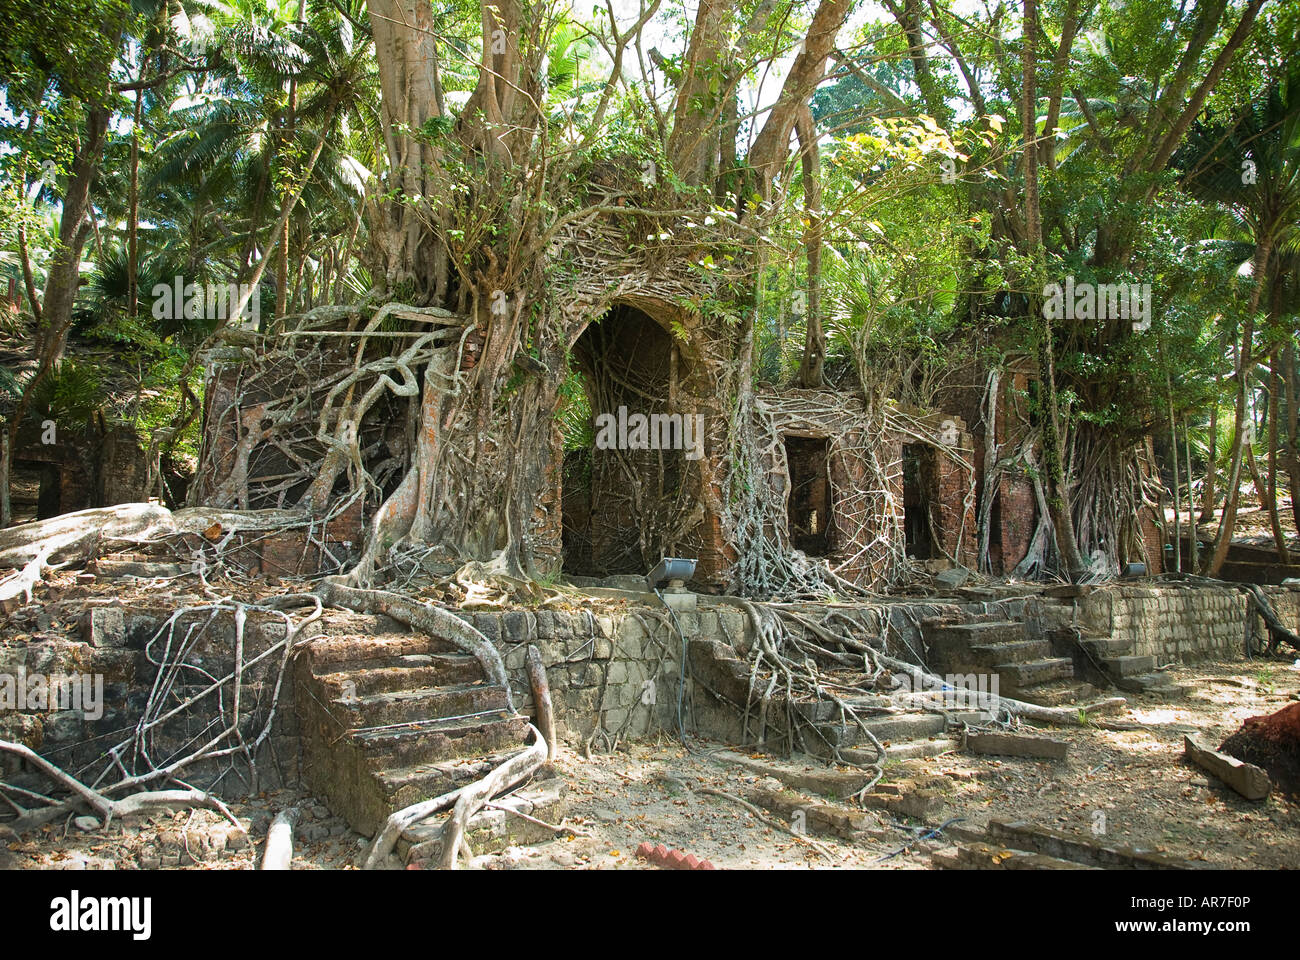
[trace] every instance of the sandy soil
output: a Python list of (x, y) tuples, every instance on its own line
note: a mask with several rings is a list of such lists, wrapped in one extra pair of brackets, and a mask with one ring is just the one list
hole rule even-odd
[[(632, 744), (620, 752), (586, 759), (566, 750), (558, 766), (570, 785), (566, 825), (573, 831), (553, 841), (480, 857), (475, 865), (491, 869), (658, 869), (635, 857), (636, 846), (644, 841), (691, 853), (721, 868), (825, 868), (928, 869), (930, 851), (952, 842), (943, 835), (917, 843), (918, 835), (953, 817), (963, 817), (965, 828), (979, 828), (990, 819), (1022, 819), (1089, 839), (1100, 827), (1105, 839), (1225, 868), (1285, 868), (1300, 865), (1300, 806), (1276, 795), (1261, 802), (1246, 801), (1182, 758), (1182, 735), (1193, 731), (1217, 745), (1247, 717), (1272, 712), (1300, 698), (1300, 667), (1288, 663), (1233, 661), (1176, 666), (1170, 675), (1191, 689), (1188, 698), (1171, 704), (1134, 697), (1123, 719), (1144, 724), (1138, 730), (1058, 729), (1049, 734), (1071, 741), (1070, 757), (1060, 762), (954, 754), (890, 765), (886, 782), (928, 776), (942, 776), (945, 809), (928, 823), (898, 820), (883, 812), (868, 811), (871, 825), (857, 841), (815, 835), (818, 848), (759, 821), (739, 805), (695, 791), (708, 786), (735, 794), (752, 785), (778, 786), (758, 773), (717, 760), (721, 745), (693, 741), (690, 752), (671, 738)], [(246, 840), (210, 811), (188, 812), (86, 831), (62, 823), (0, 850), (0, 868), (73, 869), (168, 867), (183, 869), (255, 869), (270, 818), (286, 805), (305, 809), (294, 861), (297, 869), (350, 869), (365, 841), (311, 798), (282, 791), (231, 805), (247, 832)]]

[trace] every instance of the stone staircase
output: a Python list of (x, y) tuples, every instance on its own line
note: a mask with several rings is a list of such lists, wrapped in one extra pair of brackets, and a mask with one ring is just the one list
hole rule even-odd
[[(303, 748), (303, 783), (360, 833), (372, 836), (394, 810), (447, 792), (476, 779), (524, 747), (529, 719), (512, 711), (506, 688), (488, 683), (479, 661), (447, 641), (411, 632), (388, 617), (328, 611), (321, 635), (309, 642), (296, 658), (298, 708)], [(471, 821), (468, 839), (477, 853), (494, 847), (485, 841), (527, 842), (516, 827), (529, 827), (527, 820), (490, 810)], [(539, 787), (537, 781), (512, 795), (512, 805), (537, 818), (555, 815), (563, 796), (557, 779)], [(435, 841), (441, 823), (437, 820), (409, 829), (398, 852)]]
[(1133, 644), (1131, 640), (1093, 633), (1076, 627), (1071, 627), (1049, 633), (1057, 649), (1067, 651), (1072, 647), (1083, 654), (1074, 658), (1080, 672), (1112, 685), (1124, 692), (1155, 695), (1168, 699), (1176, 699), (1186, 694), (1185, 688), (1170, 681), (1166, 675), (1156, 671), (1157, 663), (1155, 656), (1140, 656), (1132, 653)]
[[(769, 704), (763, 749), (779, 753), (790, 751), (831, 759), (837, 747), (841, 757), (847, 761), (869, 763), (876, 759), (876, 750), (857, 723), (843, 721), (839, 706), (830, 700), (797, 699), (789, 708), (807, 721), (792, 744), (786, 724), (787, 704), (778, 688)], [(691, 676), (707, 692), (705, 697), (696, 696), (697, 707), (710, 694), (720, 703), (707, 724), (714, 733), (728, 742), (753, 744), (757, 729), (758, 704), (751, 705), (748, 731), (743, 729), (743, 714), (750, 688), (750, 667), (729, 644), (717, 639), (693, 639), (688, 647)], [(937, 755), (960, 748), (959, 738), (941, 713), (919, 709), (901, 711), (885, 697), (865, 693), (841, 698), (863, 719), (863, 725), (885, 746), (887, 760), (903, 760)], [(954, 722), (983, 723), (992, 718), (990, 713), (976, 708), (947, 711)]]
[(996, 614), (979, 614), (961, 621), (939, 618), (921, 620), (922, 634), (927, 646), (929, 666), (936, 674), (992, 674), (997, 676), (1000, 695), (1037, 703), (1062, 702), (1082, 693), (1076, 683), (1074, 662), (1070, 657), (1055, 655), (1051, 639), (1034, 639), (1028, 636), (1025, 623), (1003, 619)]

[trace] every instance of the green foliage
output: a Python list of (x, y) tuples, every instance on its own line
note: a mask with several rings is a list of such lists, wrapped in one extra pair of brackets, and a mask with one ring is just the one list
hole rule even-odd
[(98, 372), (91, 364), (66, 358), (50, 369), (31, 391), (31, 408), (37, 419), (50, 419), (63, 428), (81, 428), (89, 424), (102, 407), (105, 398), (103, 385)]
[(590, 449), (594, 446), (593, 414), (585, 382), (579, 371), (568, 367), (559, 391), (560, 403), (557, 418), (566, 451)]

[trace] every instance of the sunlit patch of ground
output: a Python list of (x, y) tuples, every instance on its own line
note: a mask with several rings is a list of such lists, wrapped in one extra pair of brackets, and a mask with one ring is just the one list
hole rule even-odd
[[(750, 770), (717, 762), (712, 756), (722, 745), (692, 740), (690, 751), (670, 735), (588, 759), (564, 750), (559, 765), (570, 786), (566, 824), (576, 835), (479, 858), (475, 865), (499, 869), (657, 869), (634, 856), (639, 843), (660, 844), (710, 861), (719, 868), (772, 869), (835, 868), (926, 869), (931, 851), (952, 841), (943, 835), (918, 843), (918, 835), (953, 817), (965, 818), (965, 827), (980, 828), (990, 819), (1023, 820), (1090, 838), (1141, 847), (1226, 868), (1288, 868), (1300, 863), (1300, 807), (1274, 795), (1262, 802), (1248, 802), (1181, 757), (1183, 734), (1193, 733), (1216, 746), (1249, 716), (1271, 713), (1300, 698), (1300, 670), (1288, 663), (1241, 660), (1174, 666), (1170, 677), (1189, 687), (1189, 696), (1175, 703), (1132, 697), (1127, 713), (1105, 719), (1142, 724), (1141, 729), (1027, 728), (1023, 731), (1069, 740), (1072, 752), (1064, 763), (953, 754), (889, 765), (886, 781), (941, 775), (944, 809), (924, 824), (869, 810), (869, 827), (857, 841), (816, 836), (820, 849), (758, 820), (737, 804), (697, 792), (706, 786), (736, 794), (754, 785), (779, 786)], [(208, 811), (86, 834), (58, 827), (0, 852), (0, 868), (139, 868), (143, 851), (159, 848), (158, 835), (185, 837), (192, 848), (197, 831), (210, 827)], [(349, 868), (364, 841), (319, 807), (310, 822), (312, 836), (298, 843), (294, 866), (303, 870)], [(252, 817), (251, 846), (206, 864), (178, 858), (188, 869), (255, 868), (270, 816), (286, 804), (313, 802), (284, 792), (234, 806), (238, 816)]]

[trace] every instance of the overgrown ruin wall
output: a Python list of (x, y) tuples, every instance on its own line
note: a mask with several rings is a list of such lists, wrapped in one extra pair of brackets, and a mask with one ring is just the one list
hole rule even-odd
[[(1254, 602), (1247, 594), (1231, 588), (1211, 586), (1114, 586), (1097, 590), (1078, 600), (1078, 625), (1097, 633), (1133, 641), (1133, 655), (1155, 656), (1160, 664), (1245, 655), (1247, 612)], [(1300, 587), (1263, 587), (1280, 619), (1293, 631), (1300, 630)], [(1256, 615), (1253, 626), (1259, 638), (1267, 637), (1262, 619)]]
[[(547, 668), (561, 738), (574, 748), (586, 743), (598, 727), (607, 734), (592, 741), (594, 750), (609, 749), (617, 739), (676, 734), (682, 641), (661, 605), (614, 600), (585, 609), (458, 612), (501, 650), (518, 711), (532, 716), (533, 704), (525, 669), (526, 648), (536, 644)], [(96, 720), (54, 707), (0, 711), (0, 738), (23, 742), (69, 771), (93, 778), (107, 761), (106, 749), (130, 736), (148, 702), (165, 638), (157, 633), (171, 612), (163, 602), (145, 609), (109, 602), (88, 607), (80, 599), (56, 599), (18, 609), (9, 623), (21, 633), (0, 649), (0, 675), (92, 673), (104, 677), (104, 715)], [(819, 618), (832, 608), (855, 624), (858, 638), (874, 643), (882, 634), (883, 616), (889, 618), (888, 653), (915, 662), (928, 658), (919, 626), (927, 616), (959, 619), (975, 614), (1028, 622), (1032, 628), (1051, 629), (1073, 623), (1092, 633), (1133, 640), (1132, 654), (1156, 656), (1160, 663), (1243, 656), (1249, 597), (1231, 588), (1179, 585), (1114, 585), (1066, 601), (1029, 596), (985, 602), (953, 598), (860, 605), (806, 605), (805, 613)], [(688, 732), (736, 743), (741, 733), (738, 706), (746, 697), (749, 668), (743, 654), (752, 634), (748, 618), (739, 607), (701, 597), (698, 610), (678, 612), (690, 670), (682, 707)], [(196, 668), (178, 683), (188, 695), (234, 669), (235, 629), (232, 610), (197, 609), (179, 619), (172, 641), (192, 644), (188, 659)], [(286, 676), (270, 737), (257, 756), (260, 788), (298, 781), (301, 749), (292, 670)], [(155, 764), (184, 754), (215, 733), (213, 710), (207, 709), (171, 721), (156, 741)], [(256, 667), (244, 686), (241, 729), (250, 742), (258, 735), (273, 686), (277, 653)], [(243, 654), (247, 662), (283, 638), (282, 619), (253, 611), (246, 624)], [(1300, 628), (1300, 587), (1265, 587), (1280, 617), (1292, 629)], [(236, 796), (249, 789), (241, 759), (219, 784), (222, 791)], [(223, 761), (187, 771), (186, 779), (204, 787), (231, 764)], [(769, 744), (780, 749), (778, 729)]]
[[(20, 742), (71, 773), (91, 781), (112, 761), (106, 751), (130, 737), (147, 704), (168, 637), (157, 633), (173, 612), (168, 606), (127, 607), (116, 601), (86, 606), (85, 601), (63, 600), (27, 606), (13, 613), (9, 624), (27, 632), (20, 642), (0, 645), (0, 677), (102, 676), (102, 716), (93, 719), (77, 709), (60, 710), (57, 703), (25, 704), (25, 708), (0, 710), (0, 738)], [(191, 696), (233, 671), (235, 660), (234, 611), (198, 608), (177, 618), (172, 653), (181, 642), (188, 645), (187, 661), (196, 667), (182, 672), (174, 688), (180, 696)], [(256, 757), (260, 789), (298, 781), (299, 746), (292, 685), (286, 677), (271, 733)], [(154, 738), (152, 760), (158, 767), (193, 751), (217, 734), (214, 697), (201, 709), (179, 715), (164, 723)], [(242, 694), (240, 728), (249, 744), (256, 740), (273, 694), (278, 653), (247, 669)], [(281, 618), (251, 610), (245, 625), (243, 655), (247, 663), (284, 638), (285, 623)], [(186, 768), (185, 780), (206, 788), (231, 765), (228, 759)], [(240, 758), (220, 786), (237, 794), (251, 785), (241, 779), (248, 769)], [(129, 749), (121, 758), (129, 764), (132, 759)]]

